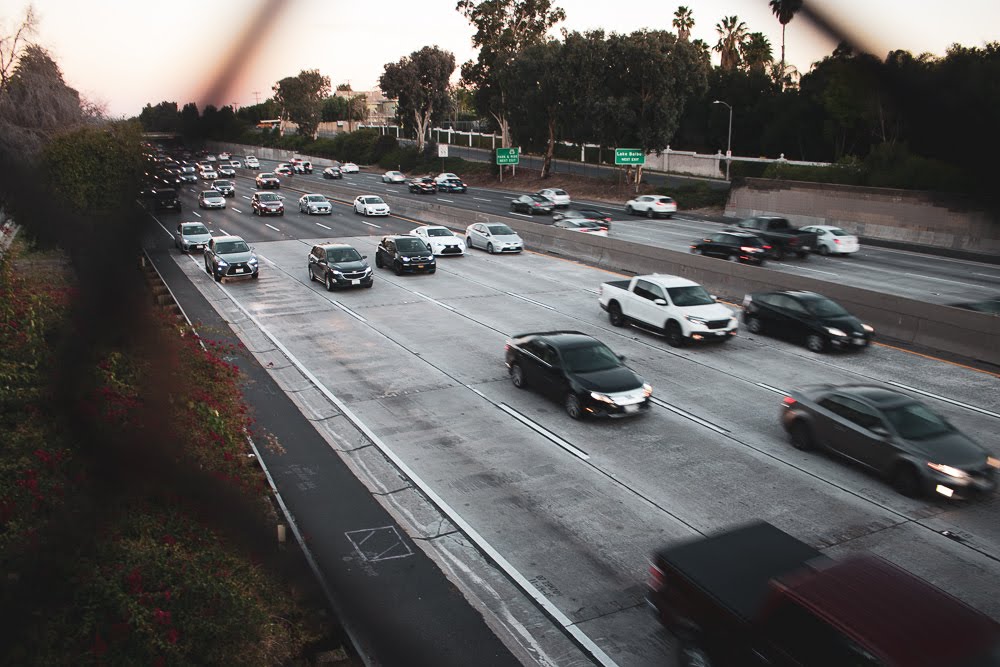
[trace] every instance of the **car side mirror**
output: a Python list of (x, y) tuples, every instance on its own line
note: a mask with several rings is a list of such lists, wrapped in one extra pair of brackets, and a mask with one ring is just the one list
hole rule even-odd
[(666, 306), (668, 302), (664, 299), (660, 298), (654, 300), (654, 304), (662, 306)]
[(714, 301), (717, 301), (718, 299), (719, 298), (715, 295), (713, 294), (709, 294), (710, 298)]
[(367, 259), (368, 256), (366, 255), (362, 255), (362, 259)]
[(625, 355), (621, 354), (616, 354), (617, 358), (621, 361), (625, 361), (626, 358)]

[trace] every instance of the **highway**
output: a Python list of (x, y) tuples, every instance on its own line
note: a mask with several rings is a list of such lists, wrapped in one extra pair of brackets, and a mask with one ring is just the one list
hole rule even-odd
[[(798, 452), (789, 445), (777, 419), (784, 391), (813, 383), (876, 382), (921, 392), (920, 396), (974, 439), (1000, 452), (1000, 394), (997, 375), (882, 345), (854, 354), (814, 355), (801, 347), (744, 333), (724, 346), (669, 348), (661, 337), (631, 328), (613, 328), (597, 304), (597, 287), (619, 275), (533, 252), (500, 257), (473, 250), (465, 257), (441, 258), (436, 275), (400, 276), (376, 268), (375, 288), (329, 293), (307, 279), (307, 254), (314, 241), (346, 240), (373, 259), (379, 235), (410, 230), (415, 223), (395, 218), (363, 218), (338, 205), (331, 216), (311, 217), (298, 213), (292, 188), (328, 193), (347, 200), (365, 192), (417, 198), (366, 173), (324, 182), (318, 173), (285, 180), (286, 216), (260, 219), (250, 214), (251, 183), (243, 175), (226, 211), (198, 212), (193, 188), (184, 188), (185, 213), (156, 214), (153, 243), (164, 244), (178, 220), (202, 219), (214, 233), (242, 234), (262, 257), (260, 280), (217, 284), (204, 272), (200, 256), (172, 255), (184, 274), (223, 316), (338, 452), (396, 516), (409, 523), (413, 534), (449, 534), (441, 525), (466, 526), (461, 533), (479, 548), (449, 539), (422, 539), (420, 548), (433, 553), (465, 592), (475, 596), (512, 640), (531, 647), (540, 664), (590, 664), (585, 655), (555, 653), (552, 627), (526, 621), (527, 593), (556, 610), (570, 631), (593, 642), (606, 665), (669, 665), (670, 641), (643, 603), (648, 554), (660, 546), (761, 518), (834, 556), (861, 551), (875, 552), (1000, 620), (1000, 528), (998, 496), (967, 502), (904, 498), (879, 479), (822, 454)], [(655, 406), (636, 419), (573, 422), (556, 403), (510, 385), (503, 362), (503, 341), (513, 333), (573, 328), (604, 340), (653, 386)], [(782, 271), (829, 271), (835, 281), (945, 301), (998, 291), (1000, 271), (977, 277), (968, 263), (867, 248), (857, 258), (771, 264)], [(683, 247), (699, 231), (719, 226), (682, 216), (670, 221), (631, 220), (613, 223), (611, 236)], [(329, 419), (332, 396), (365, 427), (373, 446), (337, 446), (336, 424)], [(475, 189), (464, 195), (439, 195), (444, 203), (508, 216), (506, 193)], [(522, 590), (489, 580), (477, 568), (484, 554), (496, 554), (516, 575), (506, 573)], [(421, 493), (397, 493), (403, 479)]]

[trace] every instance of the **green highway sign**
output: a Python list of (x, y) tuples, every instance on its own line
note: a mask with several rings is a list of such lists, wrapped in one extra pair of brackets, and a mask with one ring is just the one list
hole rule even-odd
[(633, 149), (615, 148), (615, 165), (642, 165), (645, 161), (645, 153), (640, 149)]
[(496, 165), (517, 165), (519, 162), (519, 148), (496, 148)]

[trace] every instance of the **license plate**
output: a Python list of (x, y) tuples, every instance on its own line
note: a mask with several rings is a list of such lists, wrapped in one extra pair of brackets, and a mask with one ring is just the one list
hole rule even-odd
[(639, 407), (639, 406), (635, 404), (632, 404), (624, 406), (624, 411), (627, 413), (633, 413), (638, 411)]
[(727, 334), (728, 333), (724, 331), (714, 332), (715, 337), (716, 336), (723, 336)]
[(805, 245), (804, 247), (803, 245), (803, 250), (807, 251), (811, 250), (811, 246), (807, 245)]
[(360, 279), (352, 279), (351, 282), (352, 285), (357, 285), (361, 283)]
[(415, 268), (422, 269), (424, 268), (424, 265), (422, 264), (420, 264)]
[(244, 273), (245, 271), (245, 269), (241, 268), (239, 268), (235, 270), (235, 273)]
[(852, 342), (856, 345), (864, 345), (865, 343), (865, 339), (861, 338), (854, 338)]

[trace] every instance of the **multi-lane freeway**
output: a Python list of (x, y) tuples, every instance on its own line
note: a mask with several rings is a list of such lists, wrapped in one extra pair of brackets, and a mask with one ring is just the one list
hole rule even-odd
[[(612, 273), (532, 252), (500, 257), (473, 250), (465, 257), (441, 258), (436, 275), (400, 276), (377, 269), (374, 288), (329, 293), (307, 278), (307, 252), (317, 240), (345, 240), (372, 258), (380, 234), (406, 232), (417, 223), (395, 218), (362, 218), (341, 204), (331, 216), (311, 217), (297, 212), (298, 191), (317, 191), (347, 202), (362, 193), (415, 198), (399, 186), (383, 186), (378, 175), (361, 173), (330, 183), (318, 174), (282, 179), (287, 211), (283, 217), (257, 218), (249, 212), (253, 181), (244, 172), (226, 211), (198, 212), (193, 188), (184, 189), (185, 213), (158, 214), (149, 244), (163, 251), (178, 220), (201, 219), (215, 233), (241, 234), (261, 256), (260, 280), (217, 285), (203, 270), (198, 256), (169, 255), (186, 277), (234, 328), (260, 359), (269, 361), (308, 418), (327, 430), (331, 401), (361, 424), (378, 451), (376, 463), (369, 446), (336, 449), (373, 488), (396, 489), (401, 465), (422, 496), (385, 493), (383, 501), (419, 533), (436, 522), (461, 527), (465, 538), (483, 541), (477, 550), (427, 538), (419, 546), (438, 554), (452, 578), (494, 616), (508, 640), (528, 646), (541, 664), (587, 664), (588, 657), (558, 652), (552, 629), (563, 617), (568, 631), (609, 665), (669, 665), (670, 642), (642, 601), (648, 556), (653, 548), (755, 519), (763, 519), (834, 556), (859, 551), (874, 552), (930, 581), (1000, 620), (1000, 506), (997, 496), (966, 502), (905, 498), (878, 479), (830, 457), (791, 449), (777, 419), (784, 391), (812, 383), (877, 382), (916, 392), (978, 442), (1000, 452), (1000, 391), (994, 374), (880, 345), (858, 354), (815, 355), (798, 346), (742, 333), (725, 346), (671, 348), (657, 335), (612, 327), (597, 303), (597, 289)], [(635, 419), (574, 422), (554, 402), (512, 386), (503, 363), (504, 340), (513, 333), (558, 329), (583, 330), (607, 343), (655, 388), (652, 411)], [(866, 247), (858, 257), (770, 264), (777, 269), (935, 301), (965, 300), (1000, 290), (1000, 270), (966, 262)], [(691, 239), (719, 226), (681, 215), (671, 221), (623, 220), (612, 223), (611, 236), (683, 249)], [(509, 216), (507, 192), (474, 189), (465, 195), (438, 195), (446, 204)], [(476, 573), (483, 554), (496, 554), (508, 568), (507, 588)], [(527, 618), (521, 610), (550, 605), (548, 625)], [(274, 364), (277, 348), (290, 363)]]

